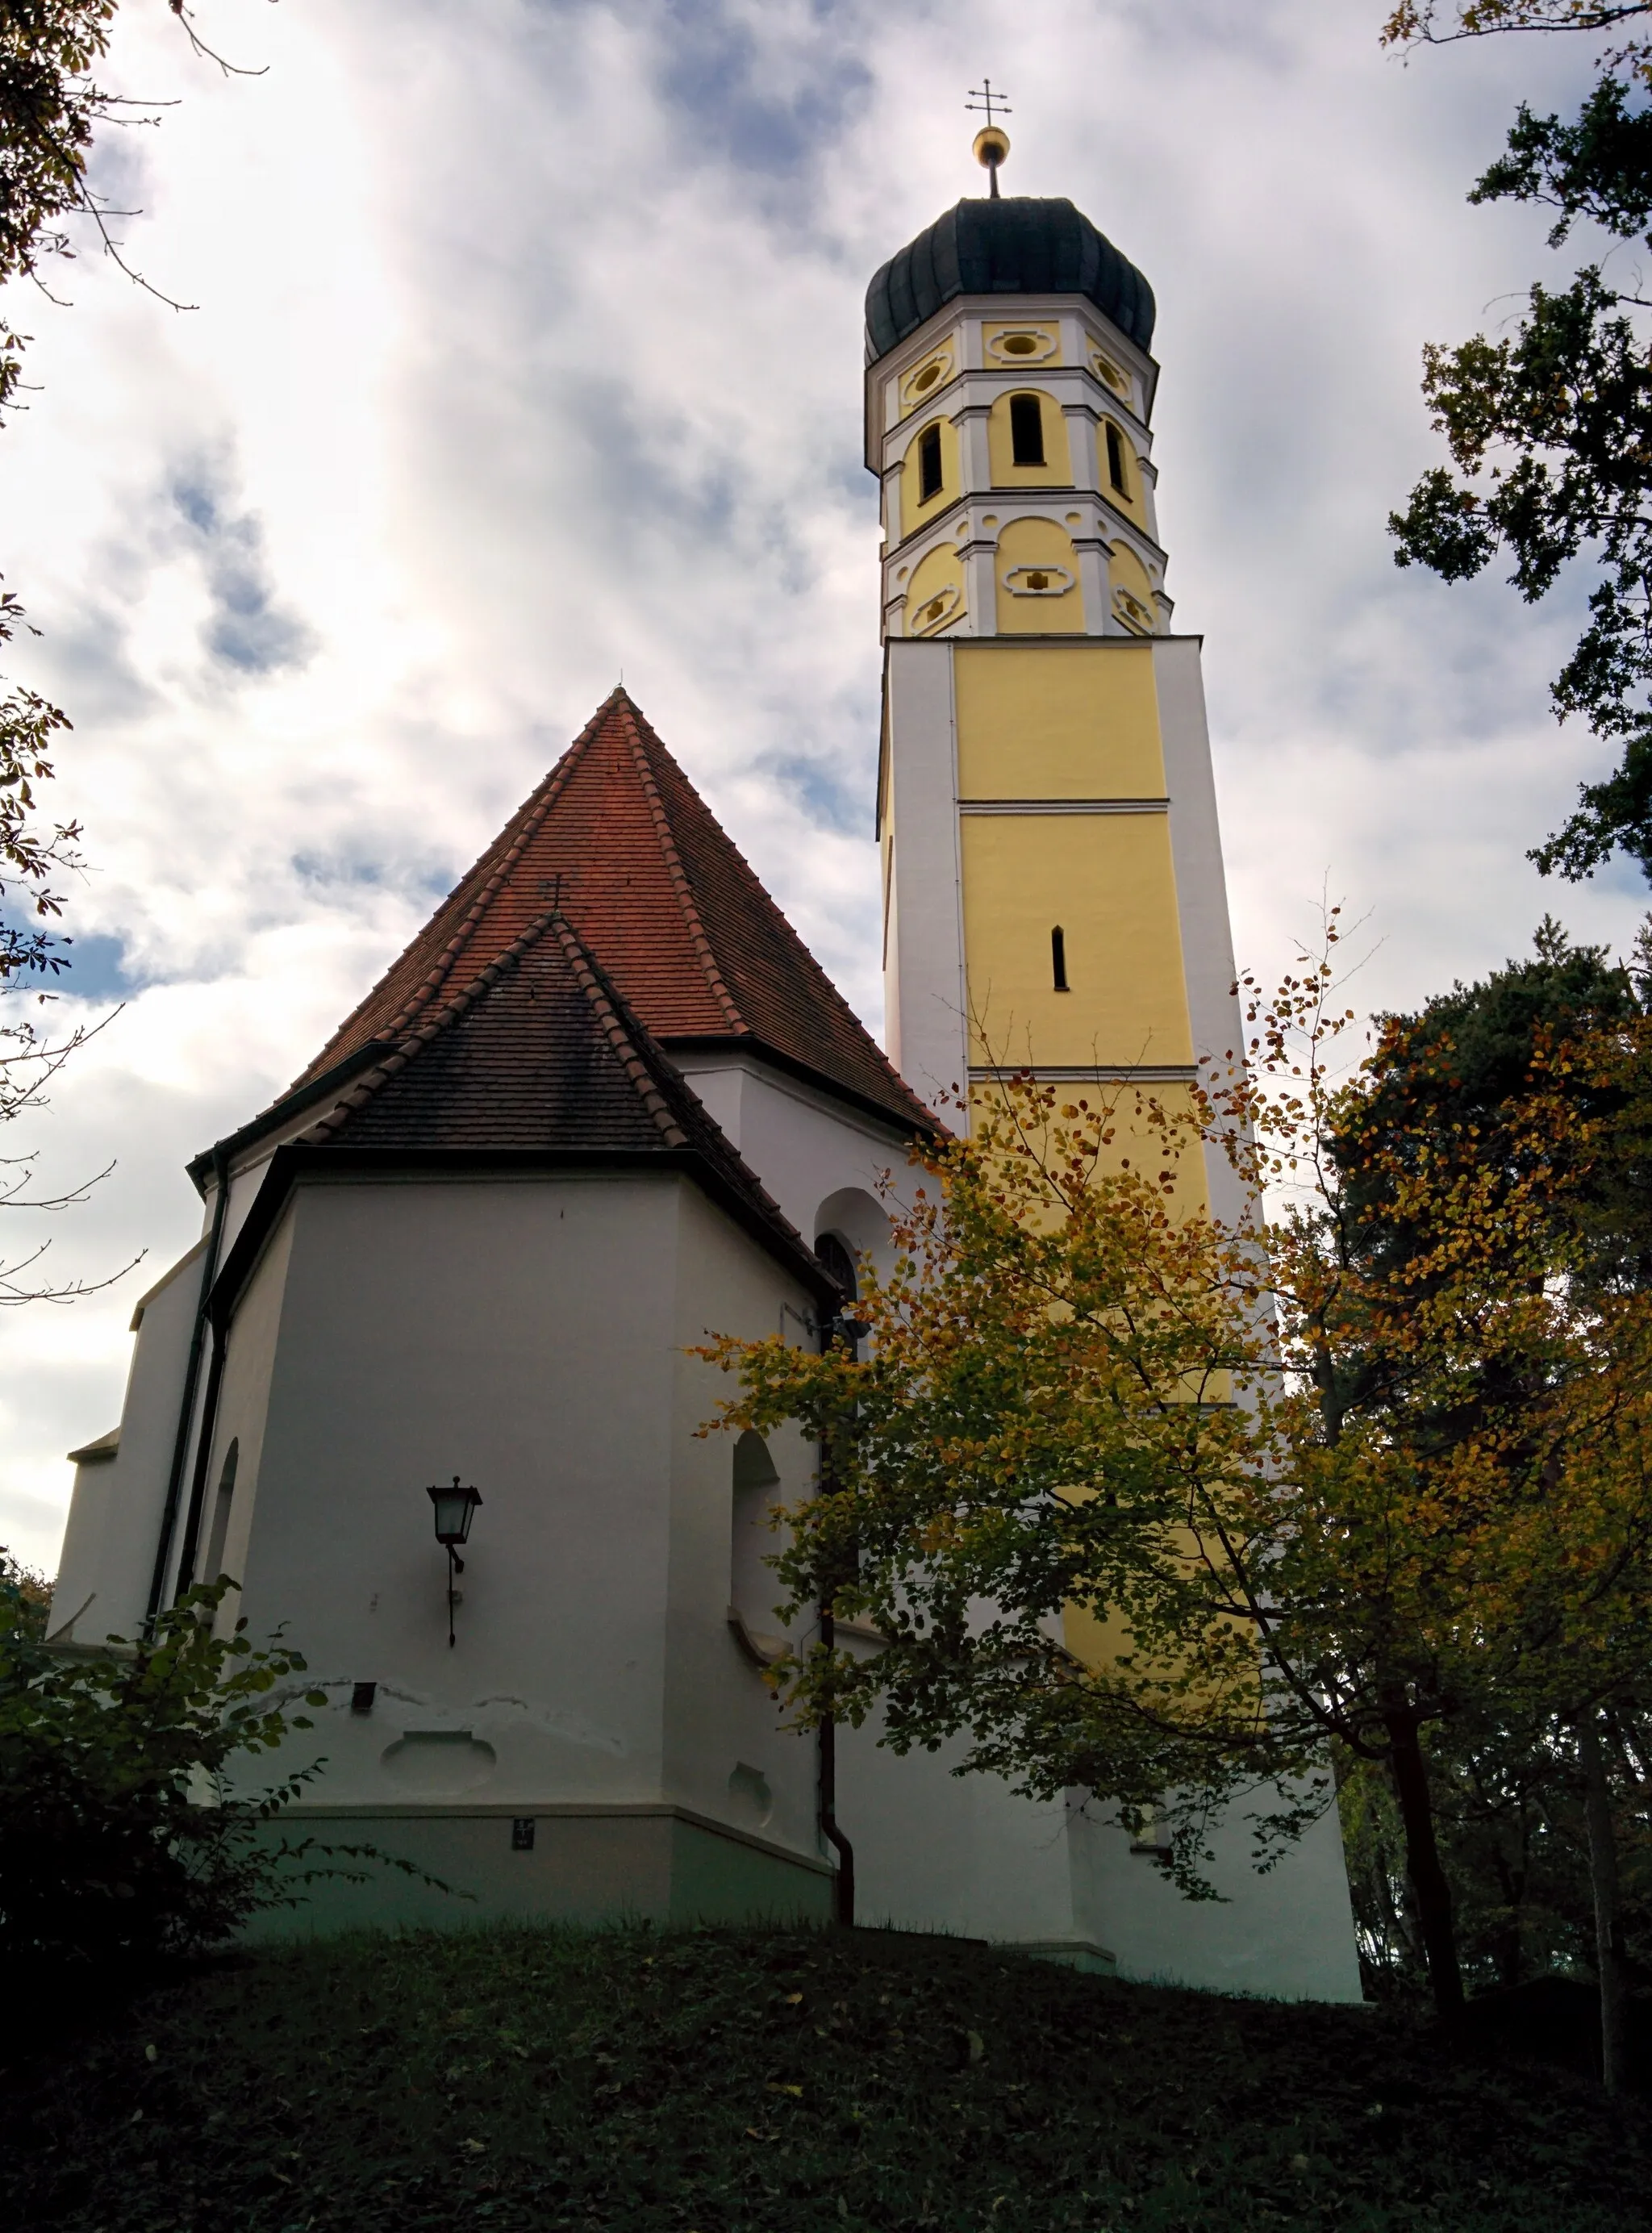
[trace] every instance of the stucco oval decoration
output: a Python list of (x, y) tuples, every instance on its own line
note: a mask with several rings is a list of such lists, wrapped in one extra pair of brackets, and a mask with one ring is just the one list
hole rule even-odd
[(1102, 381), (1117, 394), (1128, 399), (1129, 392), (1128, 377), (1114, 361), (1100, 350), (1093, 350), (1089, 361), (1095, 371)]
[(906, 375), (901, 384), (903, 409), (910, 411), (951, 378), (953, 369), (951, 349), (943, 346)]
[(985, 342), (986, 351), (997, 362), (1011, 365), (1046, 362), (1057, 354), (1058, 338), (1055, 332), (1040, 327), (1017, 328), (990, 334)]
[(755, 1830), (766, 1826), (773, 1814), (773, 1794), (765, 1776), (760, 1769), (741, 1761), (735, 1766), (728, 1780), (730, 1810), (733, 1820), (741, 1826)]
[(409, 1731), (381, 1754), (381, 1765), (392, 1780), (406, 1789), (428, 1795), (453, 1795), (475, 1788), (492, 1775), (497, 1758), (493, 1747), (473, 1737), (468, 1730)]
[(932, 597), (924, 602), (915, 613), (913, 621), (913, 633), (917, 635), (934, 633), (957, 617), (962, 604), (962, 596), (957, 584), (946, 584)]
[(1003, 576), (1005, 588), (1013, 596), (1060, 596), (1074, 587), (1074, 576), (1069, 570), (1057, 565), (1027, 563), (1011, 568)]

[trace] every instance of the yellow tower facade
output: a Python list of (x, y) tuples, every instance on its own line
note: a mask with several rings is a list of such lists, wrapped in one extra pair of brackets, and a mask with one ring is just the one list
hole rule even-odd
[(959, 1103), (1007, 1067), (1076, 1084), (1135, 1079), (1161, 1092), (1193, 1077), (1200, 1057), (1235, 1045), (1234, 973), (1197, 640), (1173, 632), (1152, 458), (1154, 297), (1146, 280), (1070, 201), (993, 197), (963, 200), (877, 273), (867, 300), (866, 458), (883, 489), (882, 615), (885, 672), (879, 817), (884, 882), (884, 958), (889, 1052), (909, 1083), (961, 1125)]

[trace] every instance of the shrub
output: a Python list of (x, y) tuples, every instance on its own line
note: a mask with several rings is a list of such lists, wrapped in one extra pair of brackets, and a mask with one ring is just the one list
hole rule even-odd
[[(0, 1958), (9, 1966), (125, 1966), (198, 1951), (224, 1941), (255, 1911), (294, 1903), (315, 1875), (359, 1874), (335, 1867), (334, 1850), (266, 1834), (266, 1825), (320, 1768), (320, 1761), (252, 1796), (236, 1792), (225, 1772), (237, 1756), (276, 1749), (292, 1730), (314, 1725), (291, 1705), (305, 1660), (278, 1636), (255, 1650), (241, 1619), (229, 1636), (214, 1633), (213, 1618), (232, 1581), (194, 1587), (136, 1644), (113, 1637), (100, 1650), (48, 1648), (23, 1569), (0, 1564)], [(303, 1691), (303, 1704), (325, 1704), (322, 1693)], [(378, 1858), (345, 1847), (346, 1859)]]

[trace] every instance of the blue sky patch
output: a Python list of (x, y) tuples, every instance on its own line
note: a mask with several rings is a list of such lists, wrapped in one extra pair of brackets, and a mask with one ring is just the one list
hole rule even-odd
[(208, 459), (200, 459), (175, 474), (170, 492), (172, 503), (196, 544), (213, 608), (202, 634), (205, 645), (213, 660), (250, 676), (305, 666), (315, 648), (315, 635), (301, 617), (281, 606), (265, 555), (262, 524), (256, 513), (235, 511), (227, 472)]

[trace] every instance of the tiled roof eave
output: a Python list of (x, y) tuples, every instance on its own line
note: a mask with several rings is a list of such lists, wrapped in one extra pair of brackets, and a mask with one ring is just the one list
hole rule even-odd
[(395, 1049), (393, 1042), (376, 1039), (368, 1041), (308, 1083), (296, 1086), (245, 1124), (193, 1157), (185, 1169), (199, 1195), (205, 1195), (206, 1179), (218, 1154), (230, 1160), (330, 1098), (335, 1099), (361, 1075), (381, 1064)]
[[(705, 1174), (702, 1182), (751, 1232), (779, 1248), (812, 1282), (820, 1269), (806, 1243), (721, 1131), (676, 1067), (632, 1014), (585, 942), (561, 911), (554, 907), (534, 919), (511, 946), (433, 1011), (407, 1037), (367, 1069), (293, 1143), (299, 1148), (352, 1150), (351, 1123), (431, 1045), (452, 1032), (543, 941), (568, 968), (609, 1060), (622, 1075), (657, 1143), (641, 1150), (592, 1139), (582, 1149), (504, 1147), (468, 1150), (485, 1155), (567, 1153), (692, 1155)], [(445, 1143), (403, 1142), (389, 1151), (447, 1156), (466, 1151)]]

